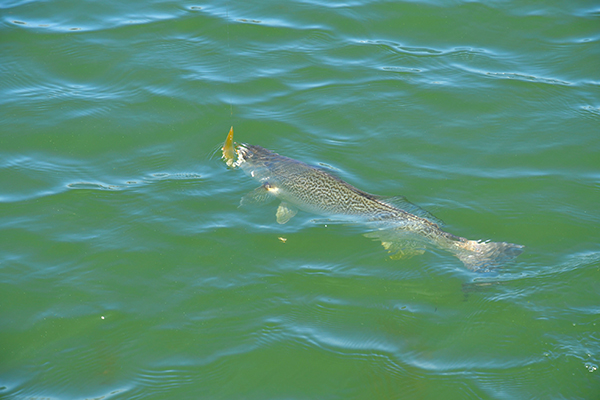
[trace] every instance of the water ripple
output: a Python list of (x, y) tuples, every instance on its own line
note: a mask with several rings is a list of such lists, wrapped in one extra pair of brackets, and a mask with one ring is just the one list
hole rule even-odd
[(552, 84), (567, 85), (572, 85), (572, 83), (556, 79), (540, 77), (522, 74), (518, 73), (496, 72), (485, 72), (486, 75), (502, 79), (513, 79), (525, 81)]
[[(590, 397), (599, 377), (598, 292), (598, 139), (598, 5), (557, 4), (541, 7), (536, 2), (340, 1), (179, 3), (167, 2), (96, 2), (11, 0), (2, 5), (3, 58), (0, 67), (1, 144), (0, 159), (0, 279), (3, 313), (3, 376), (0, 397), (47, 398), (399, 398), (481, 398)], [(238, 171), (228, 170), (218, 158), (228, 126), (235, 125), (240, 139), (328, 169), (364, 190), (391, 195), (404, 194), (420, 205), (432, 206), (454, 233), (526, 243), (528, 249), (516, 263), (484, 276), (468, 272), (452, 256), (434, 251), (411, 259), (390, 260), (378, 243), (363, 237), (365, 229), (301, 213), (284, 226), (275, 221), (276, 204), (238, 208), (240, 197), (258, 185)]]

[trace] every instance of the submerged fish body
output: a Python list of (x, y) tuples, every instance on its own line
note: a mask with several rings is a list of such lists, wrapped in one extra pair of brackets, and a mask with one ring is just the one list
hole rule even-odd
[(393, 258), (422, 253), (429, 244), (448, 251), (460, 259), (471, 270), (486, 270), (500, 265), (512, 259), (522, 252), (523, 246), (509, 243), (474, 241), (450, 234), (442, 230), (431, 215), (400, 197), (390, 199), (366, 193), (324, 170), (278, 154), (259, 146), (233, 143), (233, 127), (223, 147), (223, 157), (229, 166), (240, 168), (262, 185), (242, 199), (242, 204), (264, 202), (275, 198), (282, 200), (276, 212), (277, 222), (282, 224), (288, 221), (300, 210), (328, 217), (363, 222), (374, 228), (366, 236), (380, 240), (385, 249), (394, 254)]

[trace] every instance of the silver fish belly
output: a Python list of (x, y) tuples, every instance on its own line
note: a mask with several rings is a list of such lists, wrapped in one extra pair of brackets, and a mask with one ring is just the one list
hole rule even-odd
[[(365, 236), (380, 240), (385, 249), (392, 253), (392, 259), (422, 253), (428, 245), (434, 245), (453, 254), (462, 261), (467, 268), (478, 271), (485, 271), (499, 266), (513, 259), (522, 252), (523, 246), (510, 243), (469, 240), (446, 232), (425, 212), (410, 212), (418, 208), (400, 197), (389, 199), (367, 193), (358, 189), (324, 170), (278, 154), (259, 146), (246, 144), (237, 145), (235, 149), (237, 160), (233, 159), (231, 148), (232, 144), (232, 130), (228, 138), (229, 144), (223, 147), (225, 159), (230, 166), (240, 168), (253, 178), (260, 182), (261, 186), (242, 199), (242, 204), (266, 201), (275, 198), (281, 200), (276, 215), (278, 223), (286, 223), (300, 210), (329, 217), (344, 218), (354, 222), (364, 222), (374, 229)], [(230, 152), (225, 155), (226, 146)]]

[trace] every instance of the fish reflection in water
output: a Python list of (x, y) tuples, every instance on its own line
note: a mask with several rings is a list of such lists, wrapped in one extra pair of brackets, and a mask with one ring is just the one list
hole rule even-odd
[(281, 201), (276, 212), (277, 223), (285, 224), (300, 210), (340, 220), (365, 223), (372, 230), (364, 236), (381, 241), (383, 247), (391, 253), (393, 258), (401, 258), (423, 253), (427, 247), (432, 245), (449, 252), (462, 261), (467, 268), (476, 271), (485, 271), (499, 266), (513, 259), (522, 252), (524, 246), (510, 243), (470, 240), (448, 233), (441, 229), (439, 221), (430, 214), (411, 203), (401, 196), (388, 198), (370, 194), (358, 189), (323, 169), (278, 154), (257, 145), (233, 143), (233, 128), (231, 128), (222, 150), (224, 159), (228, 166), (241, 169), (261, 184), (257, 189), (242, 198), (242, 203), (261, 203), (277, 199)]

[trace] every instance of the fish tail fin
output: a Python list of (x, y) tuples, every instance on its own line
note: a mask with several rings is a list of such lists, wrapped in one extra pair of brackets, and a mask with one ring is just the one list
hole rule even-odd
[(457, 243), (458, 250), (455, 251), (455, 255), (463, 262), (466, 267), (474, 271), (484, 272), (498, 267), (505, 263), (509, 262), (523, 252), (524, 246), (505, 242), (495, 242), (475, 240), (465, 240)]

